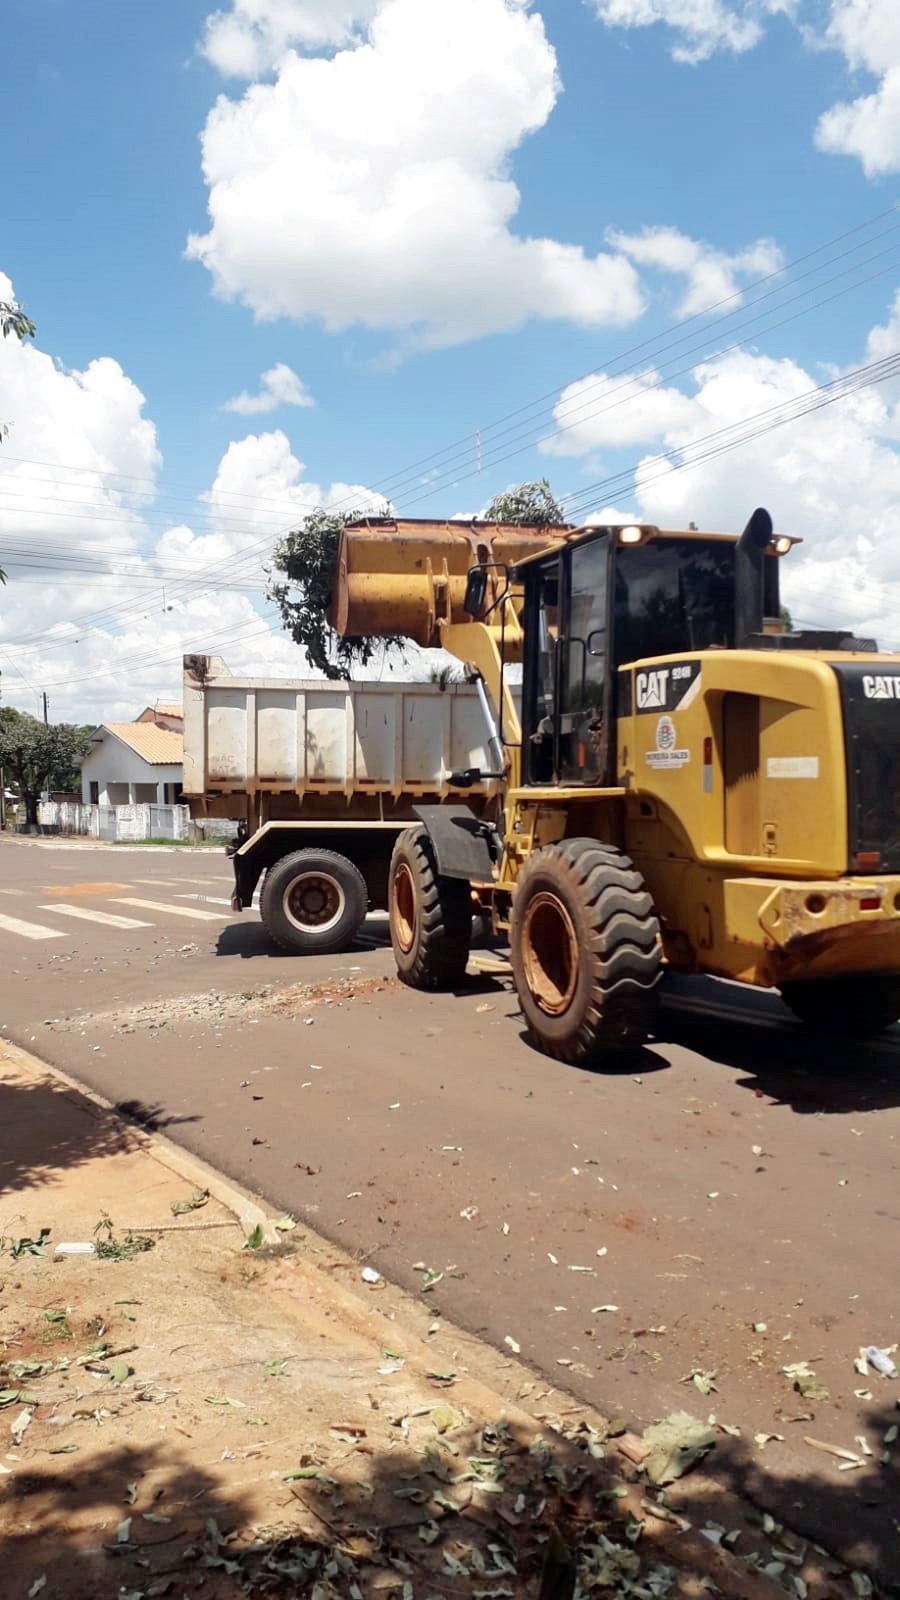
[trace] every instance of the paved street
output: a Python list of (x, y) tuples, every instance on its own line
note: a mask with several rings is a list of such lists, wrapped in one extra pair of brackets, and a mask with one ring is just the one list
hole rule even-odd
[[(900, 1328), (896, 1265), (900, 1036), (870, 1048), (820, 1045), (789, 1019), (777, 1000), (724, 985), (682, 985), (667, 992), (656, 1043), (625, 1070), (591, 1074), (548, 1060), (527, 1045), (502, 955), (476, 955), (463, 993), (429, 998), (396, 985), (382, 922), (371, 922), (357, 952), (305, 961), (272, 953), (255, 913), (230, 914), (230, 867), (221, 853), (70, 848), (0, 841), (0, 957), (3, 963), (2, 1032), (116, 1100), (148, 1109), (170, 1135), (416, 1292), (438, 1311), (503, 1348), (511, 1339), (535, 1370), (607, 1410), (642, 1422), (681, 1408), (741, 1430), (721, 1437), (715, 1474), (857, 1558), (870, 1549), (886, 1563), (896, 1542), (896, 1467), (839, 1471), (839, 1461), (804, 1442), (809, 1437), (858, 1453), (857, 1435), (877, 1456), (894, 1417), (897, 1384), (853, 1370), (860, 1346), (892, 1344)], [(782, 1369), (807, 1361), (830, 1397), (805, 1400)]]

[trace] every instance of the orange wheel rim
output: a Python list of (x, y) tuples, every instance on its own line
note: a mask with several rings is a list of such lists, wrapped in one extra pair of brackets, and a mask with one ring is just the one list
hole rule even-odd
[(574, 925), (564, 903), (555, 895), (544, 890), (529, 901), (523, 917), (520, 945), (525, 978), (530, 993), (538, 1007), (549, 1016), (562, 1016), (572, 1003), (578, 981), (579, 947)]
[(410, 868), (405, 862), (401, 862), (396, 869), (393, 882), (392, 904), (391, 908), (393, 931), (397, 943), (404, 954), (409, 954), (415, 942), (417, 921), (416, 914), (416, 887)]

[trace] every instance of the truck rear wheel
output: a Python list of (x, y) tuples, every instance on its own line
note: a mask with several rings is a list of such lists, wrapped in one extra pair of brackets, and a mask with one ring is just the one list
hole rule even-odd
[(468, 961), (472, 927), (472, 913), (469, 883), (443, 877), (438, 873), (432, 842), (423, 826), (404, 831), (398, 838), (391, 859), (389, 887), (390, 932), (399, 977), (410, 987), (427, 990), (452, 987), (464, 978)]
[(590, 839), (576, 839), (549, 846), (533, 854), (520, 872), (514, 893), (510, 930), (511, 963), (520, 1004), (529, 1030), (539, 1047), (557, 1059), (577, 1064), (598, 1063), (608, 1054), (636, 1048), (644, 1041), (652, 1018), (654, 990), (662, 971), (659, 927), (649, 892), (629, 859), (615, 849)]
[(300, 954), (331, 954), (345, 949), (350, 945), (366, 915), (368, 903), (365, 881), (356, 866), (344, 856), (327, 850), (305, 849), (284, 856), (268, 870), (260, 896), (260, 911), (262, 923), (270, 937), (285, 950)]
[(817, 1030), (860, 1037), (875, 1035), (900, 1020), (900, 977), (889, 974), (861, 974), (820, 980), (801, 980), (785, 983), (780, 989), (782, 999), (800, 1021)]

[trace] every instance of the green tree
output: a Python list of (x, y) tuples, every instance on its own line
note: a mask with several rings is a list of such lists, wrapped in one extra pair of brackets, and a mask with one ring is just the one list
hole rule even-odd
[[(35, 338), (35, 325), (17, 302), (0, 301), (0, 330), (5, 339), (12, 333), (22, 342), (27, 338)], [(4, 423), (0, 423), (0, 440), (6, 436), (9, 427)], [(0, 567), (0, 584), (7, 583), (7, 576), (4, 570)]]
[[(350, 676), (355, 666), (366, 665), (380, 643), (386, 648), (402, 648), (403, 641), (396, 638), (381, 640), (365, 637), (338, 638), (327, 622), (335, 580), (341, 531), (347, 525), (372, 514), (358, 511), (338, 514), (319, 509), (308, 515), (298, 528), (281, 540), (274, 551), (267, 597), (278, 605), (284, 628), (305, 651), (311, 663), (331, 679)], [(521, 485), (494, 498), (481, 520), (523, 525), (544, 526), (565, 522), (562, 506), (554, 499), (547, 480)], [(387, 505), (378, 515), (391, 515)]]
[(46, 725), (28, 714), (8, 707), (0, 709), (0, 765), (25, 804), (26, 824), (37, 825), (37, 807), (43, 789), (68, 789), (80, 787), (79, 763), (88, 750), (90, 730), (67, 724)]
[[(376, 640), (368, 638), (338, 637), (327, 621), (335, 580), (341, 531), (347, 524), (360, 520), (367, 514), (356, 511), (337, 515), (320, 508), (309, 514), (297, 529), (287, 534), (276, 547), (272, 560), (275, 576), (271, 576), (266, 595), (278, 605), (284, 628), (306, 653), (311, 663), (331, 680), (349, 676), (354, 666), (367, 664), (376, 649)], [(396, 645), (399, 641), (387, 640), (387, 645)]]
[(497, 495), (491, 502), (481, 520), (519, 525), (540, 526), (565, 524), (567, 520), (562, 505), (556, 500), (546, 478), (535, 482), (525, 483)]

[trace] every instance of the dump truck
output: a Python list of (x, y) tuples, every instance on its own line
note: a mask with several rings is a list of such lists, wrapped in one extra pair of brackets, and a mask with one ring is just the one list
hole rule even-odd
[[(235, 874), (233, 910), (249, 908), (261, 879), (260, 915), (268, 934), (281, 948), (296, 954), (334, 953), (350, 946), (369, 910), (386, 908), (389, 865), (395, 838), (415, 820), (414, 803), (440, 804), (456, 796), (449, 775), (460, 765), (489, 770), (503, 759), (489, 744), (494, 718), (481, 680), (433, 683), (300, 681), (233, 677), (220, 657), (189, 655), (183, 661), (184, 729), (184, 797), (195, 819), (229, 819), (237, 825), (230, 848)], [(500, 779), (479, 778), (471, 795), (474, 812), (496, 803)]]
[[(344, 529), (329, 619), (342, 635), (398, 634), (448, 650), (481, 678), (498, 718), (489, 745), (502, 750), (503, 764), (453, 772), (457, 804), (415, 804), (417, 822), (395, 841), (388, 892), (392, 943), (399, 976), (414, 988), (456, 986), (467, 968), (473, 889), (509, 942), (514, 981), (528, 1030), (541, 1049), (567, 1062), (595, 1062), (646, 1039), (662, 971), (710, 975), (777, 990), (798, 1018), (814, 1026), (871, 1034), (900, 1018), (900, 658), (845, 630), (785, 632), (780, 620), (779, 566), (797, 540), (774, 532), (771, 516), (760, 507), (740, 536), (633, 524), (543, 530), (540, 549), (517, 550), (508, 533), (484, 526), (367, 519)], [(502, 773), (502, 796), (494, 813), (471, 803), (479, 784)]]

